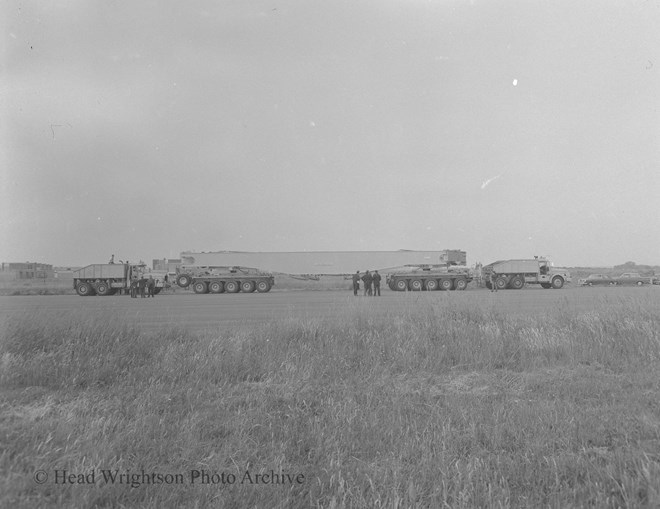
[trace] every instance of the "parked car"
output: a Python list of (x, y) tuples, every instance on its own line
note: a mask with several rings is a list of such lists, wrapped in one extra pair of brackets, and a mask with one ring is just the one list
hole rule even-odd
[(613, 278), (617, 285), (636, 285), (640, 286), (646, 284), (652, 284), (654, 278), (646, 276), (642, 276), (638, 273), (624, 273), (619, 276)]
[(580, 279), (578, 283), (582, 286), (607, 285), (612, 285), (616, 284), (613, 278), (609, 276), (601, 274), (591, 274), (585, 279)]

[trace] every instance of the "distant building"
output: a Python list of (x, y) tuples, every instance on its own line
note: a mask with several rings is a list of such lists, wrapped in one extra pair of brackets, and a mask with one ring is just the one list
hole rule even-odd
[(75, 271), (82, 267), (54, 267), (55, 278), (62, 279), (72, 279)]
[(440, 253), (440, 262), (449, 265), (454, 265), (465, 266), (467, 263), (467, 259), (466, 252), (461, 250), (445, 250)]
[(12, 275), (17, 279), (45, 279), (54, 277), (54, 273), (53, 266), (49, 264), (38, 263), (34, 262), (3, 262), (1, 265), (1, 272)]

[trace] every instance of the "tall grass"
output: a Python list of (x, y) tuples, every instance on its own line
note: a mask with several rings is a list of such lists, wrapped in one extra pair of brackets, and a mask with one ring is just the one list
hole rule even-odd
[[(269, 325), (198, 334), (174, 328), (158, 333), (144, 333), (138, 323), (124, 323), (110, 312), (91, 318), (78, 313), (17, 315), (6, 323), (0, 343), (0, 381), (3, 387), (2, 434), (0, 505), (36, 506), (253, 507), (649, 507), (660, 505), (660, 336), (660, 315), (638, 301), (619, 302), (586, 314), (560, 308), (535, 317), (514, 317), (462, 304), (411, 301), (398, 312), (383, 318), (366, 300), (348, 305), (339, 320), (284, 318)], [(291, 485), (144, 485), (137, 489), (119, 485), (36, 485), (31, 478), (35, 470), (81, 472), (111, 468), (179, 473), (201, 470), (236, 475), (276, 472), (304, 474), (305, 482)]]

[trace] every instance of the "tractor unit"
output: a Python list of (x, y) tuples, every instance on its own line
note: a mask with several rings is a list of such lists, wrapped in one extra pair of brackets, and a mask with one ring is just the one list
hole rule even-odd
[(521, 289), (527, 284), (537, 284), (546, 289), (561, 289), (565, 283), (571, 282), (571, 276), (568, 271), (561, 269), (555, 269), (547, 259), (539, 257), (532, 259), (520, 259), (496, 261), (482, 268), (482, 275), (486, 282), (486, 286), (490, 289), (494, 283), (498, 289)]
[(138, 265), (118, 263), (120, 264), (93, 264), (74, 271), (73, 276), (73, 286), (79, 296), (90, 296), (94, 295), (103, 296), (112, 295), (120, 291), (128, 291), (132, 282), (144, 278), (151, 276), (155, 279), (156, 283), (155, 294), (159, 293), (163, 288), (165, 283), (164, 278), (160, 272), (148, 272), (145, 264), (136, 264)]

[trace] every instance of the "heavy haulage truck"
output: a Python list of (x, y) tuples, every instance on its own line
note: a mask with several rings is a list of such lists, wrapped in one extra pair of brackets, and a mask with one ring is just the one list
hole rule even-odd
[(494, 277), (494, 283), (498, 289), (521, 289), (527, 284), (538, 284), (547, 289), (561, 289), (565, 283), (571, 282), (570, 273), (562, 269), (554, 269), (546, 258), (537, 257), (533, 259), (521, 259), (497, 261), (483, 267), (482, 276), (486, 282), (487, 288), (491, 289), (491, 273)]
[(160, 273), (155, 273), (148, 272), (144, 264), (136, 265), (119, 263), (117, 264), (93, 264), (77, 270), (73, 274), (73, 286), (79, 296), (88, 296), (97, 295), (101, 296), (112, 295), (121, 290), (129, 291), (131, 282), (143, 278), (147, 278), (151, 275), (156, 281), (155, 293), (159, 293), (162, 289), (164, 285), (164, 279)]
[(181, 266), (177, 271), (176, 284), (184, 289), (191, 286), (194, 292), (198, 294), (211, 293), (215, 294), (226, 293), (251, 293), (255, 291), (262, 293), (269, 292), (276, 282), (272, 274), (262, 272), (257, 269), (237, 266), (231, 267), (217, 267)]

